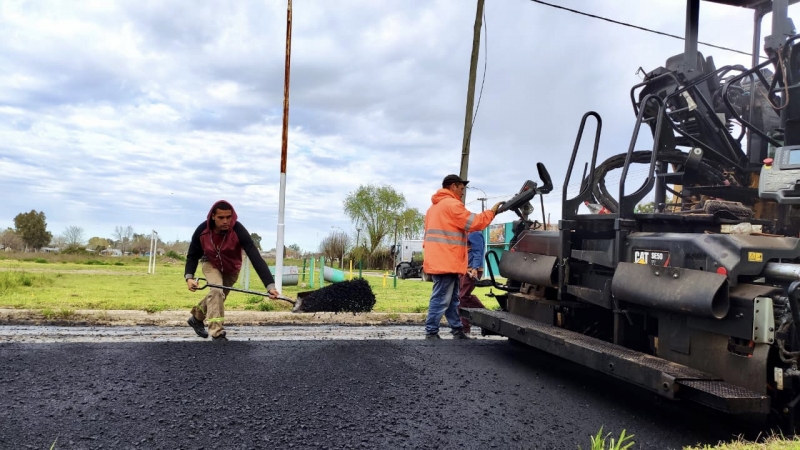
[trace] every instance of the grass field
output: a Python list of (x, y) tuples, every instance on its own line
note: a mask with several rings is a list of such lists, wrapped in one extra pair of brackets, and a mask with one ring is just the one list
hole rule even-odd
[[(130, 257), (116, 258), (108, 257), (37, 254), (0, 256), (0, 283), (0, 308), (10, 308), (52, 311), (67, 311), (79, 309), (160, 311), (189, 309), (201, 299), (207, 291), (189, 292), (183, 280), (184, 261), (159, 257), (154, 274), (147, 274), (147, 259)], [(372, 271), (365, 271), (364, 278), (370, 283), (377, 299), (374, 311), (398, 313), (413, 312), (426, 312), (432, 285), (418, 279), (398, 280), (396, 289), (390, 276), (385, 278)], [(266, 300), (259, 296), (232, 292), (226, 301), (226, 309), (239, 310), (290, 310), (291, 306), (288, 302)], [(475, 293), (489, 309), (498, 307), (496, 300), (486, 297), (489, 288), (478, 288)], [(284, 286), (282, 294), (295, 298), (298, 292), (314, 290), (308, 287)], [(251, 268), (250, 290), (263, 291), (264, 287), (255, 273)], [(288, 261), (284, 264), (302, 266), (302, 262)], [(244, 288), (242, 274), (236, 287)], [(355, 270), (352, 276), (359, 276)]]

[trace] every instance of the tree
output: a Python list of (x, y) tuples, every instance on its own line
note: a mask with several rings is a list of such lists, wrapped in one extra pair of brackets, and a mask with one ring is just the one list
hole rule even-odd
[(65, 230), (62, 236), (67, 247), (68, 246), (82, 246), (85, 240), (84, 235), (84, 231), (81, 227), (75, 226), (68, 226)]
[(344, 266), (342, 260), (350, 244), (350, 237), (345, 233), (340, 231), (331, 233), (325, 238), (324, 238), (320, 245), (320, 251), (325, 257), (327, 259), (331, 261), (335, 259), (340, 260), (340, 268)]
[(361, 185), (356, 191), (349, 194), (344, 201), (344, 212), (355, 224), (356, 228), (361, 228), (365, 235), (369, 240), (369, 253), (373, 252), (390, 233), (394, 233), (396, 223), (394, 219), (398, 219), (397, 226), (402, 227), (401, 220), (407, 215), (410, 222), (407, 226), (416, 226), (413, 222), (414, 214), (410, 213), (404, 196), (396, 191), (390, 186)]
[(117, 244), (120, 248), (124, 255), (126, 249), (129, 245), (134, 233), (132, 226), (123, 227), (121, 226), (116, 226), (113, 236), (116, 240)]
[(398, 221), (398, 236), (405, 239), (421, 239), (424, 231), (424, 215), (415, 208), (411, 208), (404, 211), (401, 215)]
[(303, 252), (299, 245), (295, 243), (296, 244), (292, 244), (287, 247), (287, 252), (284, 254), (288, 256), (286, 257), (295, 258), (299, 258), (302, 256)]
[[(130, 243), (130, 249), (131, 253), (138, 254), (140, 255), (150, 251), (152, 243), (152, 236), (148, 235), (133, 233)], [(158, 248), (158, 245), (161, 239), (157, 239), (156, 247)]]
[(20, 251), (23, 249), (24, 243), (18, 233), (16, 233), (12, 228), (8, 228), (0, 233), (0, 246), (4, 249), (9, 248), (14, 251)]
[(641, 203), (637, 205), (634, 212), (637, 213), (653, 213), (655, 208), (655, 202), (650, 202), (646, 203)]
[(251, 233), (251, 237), (256, 247), (260, 252), (261, 250), (261, 244), (262, 238), (256, 233)]
[(112, 244), (108, 239), (99, 237), (93, 237), (89, 239), (87, 247), (98, 252), (106, 249)]
[(15, 230), (25, 244), (33, 249), (38, 249), (47, 245), (52, 239), (52, 234), (47, 231), (46, 217), (44, 213), (32, 210), (28, 213), (20, 213), (14, 219)]
[(67, 247), (66, 239), (62, 236), (54, 236), (50, 241), (48, 244), (49, 247), (53, 247), (61, 250)]

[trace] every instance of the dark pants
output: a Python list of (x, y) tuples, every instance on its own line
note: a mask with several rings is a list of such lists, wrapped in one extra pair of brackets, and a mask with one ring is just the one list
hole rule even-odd
[[(475, 287), (476, 279), (471, 277), (468, 275), (460, 275), (459, 306), (465, 308), (485, 308), (481, 301), (474, 295), (472, 293)], [(470, 333), (470, 323), (466, 318), (462, 317), (461, 318), (464, 333)]]

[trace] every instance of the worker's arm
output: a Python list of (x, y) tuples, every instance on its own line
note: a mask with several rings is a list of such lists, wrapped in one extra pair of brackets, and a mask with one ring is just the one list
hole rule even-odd
[(261, 256), (250, 234), (240, 222), (236, 222), (233, 229), (237, 236), (240, 244), (253, 265), (253, 267), (272, 298), (276, 298), (280, 294), (275, 288), (275, 281), (271, 273), (267, 264)]
[(200, 242), (200, 235), (207, 225), (207, 222), (202, 222), (195, 231), (192, 236), (186, 259), (184, 274), (188, 289), (193, 292), (197, 289), (198, 285), (194, 278), (199, 259), (203, 256), (202, 246)]
[(450, 215), (456, 219), (457, 225), (467, 233), (474, 231), (481, 231), (487, 227), (495, 217), (495, 212), (492, 210), (487, 210), (481, 213), (473, 213), (466, 209), (461, 201), (454, 201), (448, 206), (451, 208)]

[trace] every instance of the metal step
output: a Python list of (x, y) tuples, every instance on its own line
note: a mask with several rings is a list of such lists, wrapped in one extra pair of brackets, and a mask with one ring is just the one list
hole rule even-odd
[(769, 397), (725, 382), (710, 374), (683, 365), (561, 328), (528, 319), (508, 312), (471, 308), (461, 308), (462, 316), (468, 318), (473, 324), (490, 331), (629, 382), (668, 398), (689, 400), (732, 414), (768, 414), (770, 402)]

